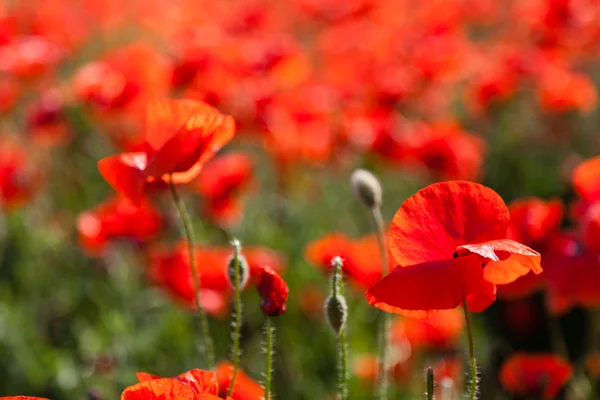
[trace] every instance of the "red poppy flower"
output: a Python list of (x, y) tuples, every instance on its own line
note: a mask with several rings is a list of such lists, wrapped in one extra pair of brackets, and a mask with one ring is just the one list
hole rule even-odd
[[(252, 379), (242, 371), (238, 370), (235, 380), (233, 391), (231, 396), (233, 400), (264, 400), (264, 390), (261, 385)], [(226, 396), (227, 392), (232, 380), (234, 367), (230, 362), (221, 362), (216, 366), (216, 371), (219, 387), (219, 392), (222, 397)]]
[(44, 145), (51, 146), (63, 144), (67, 142), (71, 137), (68, 125), (65, 119), (65, 105), (62, 95), (58, 89), (50, 89), (40, 94), (39, 98), (35, 103), (31, 104), (27, 110), (27, 129), (36, 141)]
[(381, 277), (382, 272), (380, 251), (378, 245), (376, 235), (370, 235), (357, 240), (353, 240), (340, 233), (333, 233), (310, 243), (305, 250), (305, 258), (311, 263), (327, 272), (331, 271), (331, 262), (333, 258), (339, 256), (344, 262), (343, 268), (344, 274), (351, 281), (362, 289), (370, 287), (378, 281)]
[(557, 113), (575, 110), (583, 112), (589, 112), (593, 110), (597, 101), (597, 94), (595, 86), (593, 82), (589, 76), (572, 72), (562, 66), (555, 63), (548, 63), (540, 70), (537, 94), (542, 107), (547, 111)]
[(541, 273), (540, 255), (528, 247), (506, 238), (509, 219), (509, 212), (499, 195), (485, 186), (465, 181), (435, 183), (423, 189), (404, 202), (394, 217), (389, 235), (390, 252), (399, 267), (368, 290), (366, 296), (370, 304), (387, 311), (403, 314), (423, 316), (434, 310), (454, 308), (466, 300), (473, 309), (482, 310), (491, 304), (495, 298), (495, 285), (509, 283), (531, 271)]
[(257, 277), (257, 289), (261, 299), (260, 308), (266, 316), (278, 316), (284, 313), (286, 309), (286, 304), (289, 293), (288, 287), (284, 280), (272, 269), (268, 267), (260, 267)]
[(145, 242), (155, 237), (161, 229), (162, 223), (162, 218), (159, 212), (146, 202), (142, 202), (139, 207), (132, 204), (129, 200), (122, 197), (115, 197), (100, 204), (93, 209), (83, 212), (78, 216), (77, 223), (81, 244), (85, 251), (93, 255), (99, 255), (104, 251), (109, 241), (118, 238), (126, 238), (141, 242)]
[(197, 186), (199, 193), (205, 198), (204, 212), (207, 217), (221, 224), (229, 225), (238, 221), (241, 216), (241, 206), (239, 198), (241, 193), (251, 184), (253, 169), (252, 160), (246, 154), (240, 153), (231, 153), (214, 159), (206, 164), (199, 176)]
[(164, 378), (146, 373), (137, 373), (139, 383), (129, 387), (124, 390), (121, 396), (121, 400), (218, 400), (219, 388), (216, 374), (209, 371), (194, 369), (179, 375), (173, 378)]
[(451, 310), (446, 310), (432, 314), (425, 318), (419, 318), (401, 317), (395, 320), (391, 328), (392, 336), (394, 342), (401, 342), (404, 340), (408, 340), (412, 348), (443, 349), (449, 349), (456, 344), (464, 329), (465, 323), (463, 313), (456, 309)]
[(35, 35), (19, 36), (5, 46), (0, 47), (0, 70), (7, 73), (23, 79), (34, 79), (43, 74), (56, 65), (61, 60), (64, 55), (63, 51), (57, 46), (51, 43), (43, 37)]
[(83, 65), (75, 74), (73, 80), (73, 87), (76, 98), (85, 103), (107, 110), (114, 110), (137, 105), (143, 105), (151, 99), (166, 95), (168, 88), (168, 77), (169, 71), (167, 62), (153, 47), (141, 42), (136, 42), (113, 50), (101, 58)]
[[(162, 287), (173, 297), (187, 307), (195, 307), (193, 284), (193, 278), (190, 272), (188, 250), (187, 244), (182, 243), (171, 251), (159, 248), (155, 248), (150, 252), (148, 269), (151, 279), (157, 284)], [(194, 253), (197, 268), (199, 268), (201, 285), (202, 289), (200, 299), (202, 307), (208, 312), (216, 316), (226, 316), (227, 301), (231, 290), (228, 278), (227, 269), (228, 261), (231, 255), (231, 248), (214, 248), (197, 246)], [(250, 247), (242, 250), (250, 269), (250, 278), (256, 278), (261, 265), (269, 265), (276, 270), (284, 269), (285, 260), (277, 253), (267, 249)]]
[(172, 173), (173, 183), (187, 183), (196, 177), (205, 162), (209, 159), (234, 136), (234, 122), (231, 117), (221, 114), (215, 109), (203, 103), (190, 100), (164, 100), (149, 103), (147, 109), (145, 136), (145, 150), (134, 153), (125, 153), (105, 158), (99, 161), (98, 166), (101, 173), (106, 180), (115, 190), (131, 200), (135, 204), (139, 204), (145, 191), (151, 183), (162, 181), (168, 182)]
[(600, 200), (600, 156), (599, 156), (588, 159), (581, 163), (573, 170), (572, 177), (572, 183), (578, 195), (586, 202), (591, 203)]
[(26, 203), (33, 197), (40, 185), (41, 181), (40, 174), (36, 170), (24, 148), (9, 139), (0, 139), (0, 207), (7, 209), (14, 209)]
[(503, 387), (512, 394), (529, 398), (553, 399), (557, 396), (561, 389), (570, 379), (573, 373), (573, 369), (568, 361), (559, 356), (551, 354), (533, 354), (517, 353), (504, 362), (499, 373), (499, 379)]

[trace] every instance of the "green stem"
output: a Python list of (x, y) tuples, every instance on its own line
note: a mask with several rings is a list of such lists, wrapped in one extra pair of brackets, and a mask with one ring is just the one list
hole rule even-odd
[(234, 321), (233, 341), (232, 356), (234, 368), (231, 381), (228, 392), (228, 396), (232, 396), (233, 391), (236, 378), (239, 369), (240, 357), (240, 343), (242, 319), (242, 307), (240, 281), (241, 278), (240, 273), (240, 243), (235, 238), (232, 242), (234, 249), (233, 262), (234, 260), (234, 276), (235, 280), (234, 284), (235, 298)]
[(340, 400), (346, 400), (348, 397), (348, 352), (346, 334), (346, 330), (344, 326), (340, 332), (338, 337), (339, 355), (340, 358), (339, 363), (339, 396)]
[[(387, 355), (389, 343), (389, 336), (391, 321), (389, 313), (383, 312), (381, 323), (379, 328), (378, 343), (378, 379), (376, 393), (377, 399), (382, 400), (387, 399), (389, 385), (387, 371)], [(381, 212), (379, 208), (373, 208), (371, 211), (371, 216), (377, 236), (382, 266), (382, 277), (387, 276), (389, 264), (388, 265), (387, 249), (385, 243), (385, 237), (383, 220)]]
[(477, 369), (476, 360), (474, 352), (474, 345), (473, 332), (470, 312), (468, 308), (466, 300), (463, 300), (463, 307), (465, 318), (468, 337), (468, 342), (469, 352), (471, 371), (471, 378), (469, 396), (469, 400), (475, 400), (476, 396), (477, 388)]
[(429, 367), (427, 371), (427, 377), (426, 381), (427, 385), (427, 400), (433, 400), (434, 396), (434, 372), (432, 367)]
[(274, 337), (275, 326), (274, 325), (271, 317), (266, 317), (265, 342), (266, 354), (265, 375), (265, 383), (264, 381), (265, 394), (264, 398), (267, 400), (270, 400), (271, 385), (272, 379), (272, 372)]
[(172, 196), (181, 218), (188, 243), (189, 260), (190, 270), (192, 276), (195, 296), (194, 296), (197, 313), (196, 314), (196, 326), (199, 326), (199, 330), (202, 336), (203, 344), (201, 351), (204, 355), (208, 369), (212, 369), (215, 364), (214, 357), (213, 342), (209, 328), (208, 318), (200, 303), (200, 277), (195, 264), (195, 259), (194, 252), (195, 246), (194, 235), (190, 217), (187, 212), (183, 203), (179, 197), (172, 180), (172, 174), (169, 184)]

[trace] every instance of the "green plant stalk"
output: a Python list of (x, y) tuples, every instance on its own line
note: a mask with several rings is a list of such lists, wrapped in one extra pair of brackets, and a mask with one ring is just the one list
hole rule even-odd
[(234, 324), (233, 338), (232, 357), (233, 365), (234, 367), (231, 382), (228, 391), (228, 396), (232, 396), (235, 382), (239, 368), (240, 358), (240, 339), (241, 335), (242, 313), (241, 288), (240, 287), (240, 246), (236, 239), (233, 241), (234, 251), (234, 268), (235, 272), (234, 275), (235, 281), (234, 285), (235, 297)]
[(468, 344), (470, 361), (471, 371), (471, 378), (469, 394), (469, 400), (475, 400), (476, 396), (477, 388), (477, 369), (476, 360), (474, 352), (474, 344), (472, 324), (470, 310), (469, 312), (466, 300), (463, 300), (463, 308), (465, 317), (467, 333), (468, 337)]
[[(346, 400), (348, 397), (348, 350), (346, 334), (346, 327), (344, 326), (341, 330), (338, 336), (338, 380), (338, 395), (340, 400)], [(338, 295), (344, 297), (344, 288), (342, 274), (342, 267), (340, 264), (336, 264), (334, 270), (332, 294), (334, 297)]]
[(215, 364), (214, 349), (213, 341), (210, 332), (208, 318), (200, 303), (200, 277), (196, 267), (194, 253), (195, 243), (193, 230), (190, 217), (183, 203), (179, 197), (172, 179), (172, 173), (169, 184), (172, 197), (180, 215), (183, 225), (188, 244), (190, 270), (192, 276), (195, 296), (194, 296), (196, 308), (196, 326), (199, 326), (199, 331), (203, 340), (201, 347), (208, 369), (213, 369)]
[(270, 400), (271, 393), (272, 371), (273, 358), (274, 336), (275, 327), (271, 317), (266, 317), (265, 340), (265, 348), (266, 352), (265, 365), (265, 380), (264, 384), (265, 392), (265, 399)]
[[(387, 354), (389, 343), (389, 336), (391, 320), (389, 313), (383, 312), (379, 329), (378, 342), (378, 376), (376, 394), (377, 400), (387, 400), (389, 383), (387, 373)], [(388, 261), (382, 214), (379, 207), (371, 209), (371, 215), (373, 223), (377, 236), (382, 266), (382, 278), (388, 274)]]
[(433, 400), (434, 396), (434, 375), (433, 368), (429, 367), (427, 371), (427, 377), (426, 381), (427, 385), (427, 400)]

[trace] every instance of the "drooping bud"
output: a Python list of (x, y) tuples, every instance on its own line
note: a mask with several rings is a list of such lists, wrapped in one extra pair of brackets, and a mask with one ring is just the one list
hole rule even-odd
[(346, 301), (343, 292), (342, 269), (343, 263), (341, 257), (336, 257), (332, 260), (333, 268), (333, 272), (331, 278), (331, 288), (330, 293), (325, 303), (325, 314), (327, 321), (334, 332), (338, 335), (341, 333), (344, 328), (347, 319), (348, 309)]
[(368, 171), (363, 169), (357, 169), (352, 173), (350, 181), (352, 190), (356, 197), (367, 207), (371, 209), (378, 208), (381, 206), (382, 200), (382, 189), (379, 181), (375, 175)]
[(429, 400), (433, 400), (434, 392), (434, 372), (432, 367), (430, 365), (427, 370), (426, 376), (427, 390), (427, 399)]
[(249, 277), (249, 267), (246, 259), (241, 253), (241, 244), (237, 239), (233, 239), (231, 243), (233, 250), (233, 254), (228, 262), (227, 270), (228, 280), (232, 288), (235, 290), (236, 284), (236, 269), (238, 274), (239, 284), (239, 289), (242, 290), (246, 285), (248, 281)]
[(283, 279), (272, 269), (268, 267), (260, 267), (260, 268), (257, 278), (257, 289), (261, 299), (260, 308), (266, 316), (278, 316), (284, 313), (286, 309), (286, 303), (289, 293), (289, 288)]

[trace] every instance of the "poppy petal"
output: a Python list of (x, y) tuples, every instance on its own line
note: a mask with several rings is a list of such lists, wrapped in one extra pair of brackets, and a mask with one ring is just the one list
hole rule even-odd
[(416, 316), (412, 311), (428, 311), (455, 308), (463, 302), (467, 296), (479, 287), (483, 277), (483, 273), (478, 256), (468, 256), (454, 259), (422, 263), (408, 267), (398, 267), (368, 290), (366, 297), (370, 305), (386, 311), (406, 315)]
[(484, 279), (478, 289), (468, 295), (466, 300), (467, 306), (469, 311), (476, 312), (481, 312), (488, 308), (496, 299), (496, 285)]
[(125, 389), (121, 396), (121, 400), (193, 400), (197, 399), (196, 393), (194, 389), (176, 380), (168, 378), (151, 380), (136, 384)]
[(146, 381), (159, 379), (163, 379), (164, 378), (158, 375), (155, 375), (144, 372), (137, 372), (136, 375), (137, 378), (139, 383), (145, 382)]
[(458, 255), (471, 254), (477, 254), (491, 261), (487, 263), (484, 269), (484, 275), (485, 279), (495, 284), (508, 284), (525, 275), (531, 271), (538, 275), (542, 272), (541, 263), (541, 255), (533, 249), (514, 241), (507, 239), (501, 239), (482, 243), (465, 245), (457, 247), (457, 251)]
[(147, 162), (146, 153), (125, 153), (104, 158), (98, 162), (98, 167), (100, 172), (103, 177), (117, 192), (126, 197), (135, 205), (139, 205), (143, 195), (143, 191), (146, 180), (146, 175), (144, 171)]
[(150, 101), (146, 108), (146, 117), (145, 136), (148, 153), (156, 152), (168, 142), (187, 122), (192, 115), (201, 112), (205, 112), (218, 113), (218, 111), (209, 105), (193, 100), (179, 99), (175, 100), (169, 99)]
[(581, 198), (588, 202), (593, 202), (600, 199), (600, 155), (581, 162), (573, 171), (572, 176), (572, 182), (575, 189)]
[(214, 372), (197, 369), (194, 369), (178, 375), (175, 379), (195, 389), (199, 393), (205, 393), (209, 394), (218, 395), (219, 393), (218, 382), (216, 374)]
[(506, 237), (506, 232), (510, 217), (508, 209), (499, 195), (491, 189), (479, 184), (463, 181), (453, 181), (433, 184), (421, 190), (406, 200), (393, 218), (389, 239), (390, 250), (397, 264), (405, 266), (450, 258), (458, 246), (469, 243), (478, 243)]

